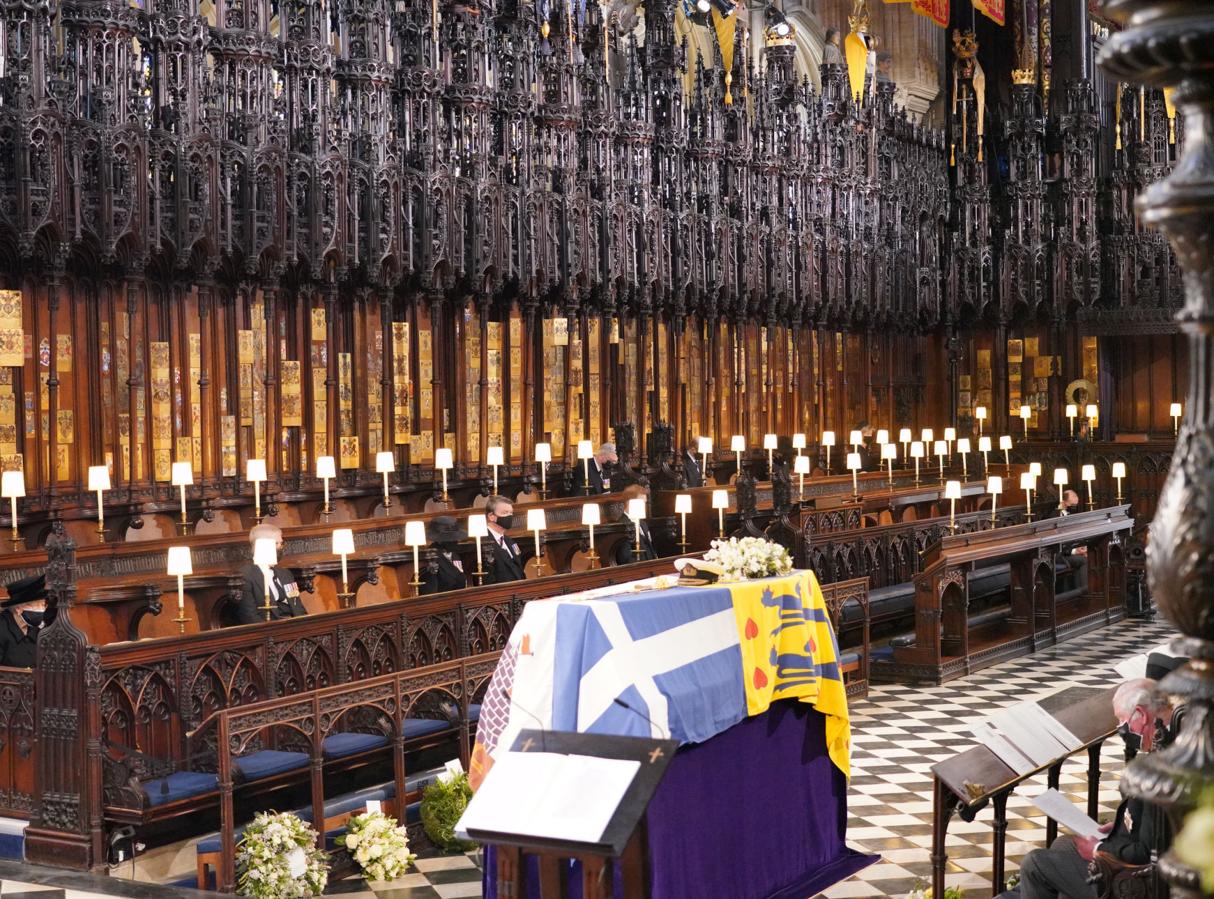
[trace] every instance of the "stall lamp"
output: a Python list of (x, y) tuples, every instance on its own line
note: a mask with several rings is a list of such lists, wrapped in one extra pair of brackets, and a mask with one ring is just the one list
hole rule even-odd
[(395, 454), (390, 451), (381, 451), (376, 453), (376, 472), (382, 475), (383, 489), (383, 504), (386, 515), (391, 506), (390, 489), (390, 476), (395, 470)]
[(546, 499), (547, 490), (546, 475), (547, 466), (552, 460), (551, 444), (547, 442), (535, 443), (535, 462), (540, 465), (541, 477), (541, 499)]
[(271, 621), (272, 607), (270, 600), (270, 585), (272, 569), (277, 565), (277, 557), (276, 538), (257, 538), (254, 544), (253, 562), (255, 566), (261, 568), (263, 573), (264, 603), (262, 607), (266, 621)]
[(708, 478), (708, 470), (707, 461), (708, 457), (713, 451), (713, 443), (712, 438), (705, 436), (698, 437), (697, 449), (701, 457), (701, 468), (702, 480), (706, 485)]
[(950, 502), (950, 531), (956, 531), (955, 517), (956, 507), (956, 502), (961, 496), (961, 485), (959, 481), (953, 480), (948, 480), (945, 485), (945, 496)]
[(1010, 435), (1004, 435), (999, 437), (998, 447), (1003, 451), (1005, 458), (1005, 466), (1010, 466), (1010, 453), (1013, 443)]
[(992, 497), (991, 520), (993, 527), (996, 523), (996, 510), (998, 497), (1002, 492), (1002, 477), (993, 475), (988, 477), (987, 484), (987, 491)]
[(846, 466), (851, 471), (853, 483), (853, 497), (858, 497), (858, 472), (861, 467), (861, 455), (857, 452), (849, 452), (846, 458)]
[(767, 451), (768, 459), (768, 464), (769, 480), (773, 471), (774, 461), (773, 455), (778, 443), (778, 438), (776, 434), (766, 434), (764, 437), (763, 447)]
[(736, 461), (737, 477), (740, 477), (742, 472), (742, 454), (746, 449), (746, 441), (744, 435), (733, 435), (731, 438), (731, 451), (735, 453)]
[(177, 578), (178, 598), (178, 617), (173, 621), (179, 625), (179, 632), (184, 633), (187, 620), (185, 613), (184, 594), (184, 577), (193, 574), (191, 552), (189, 546), (172, 546), (168, 548), (167, 565), (167, 575)]
[(915, 473), (915, 486), (920, 486), (920, 462), (924, 455), (924, 446), (922, 441), (913, 441), (910, 446), (910, 456), (914, 459)]
[(903, 449), (902, 457), (904, 466), (908, 464), (909, 456), (909, 446), (913, 438), (912, 432), (910, 428), (901, 428), (899, 432), (899, 441), (902, 445)]
[(978, 446), (983, 458), (983, 471), (986, 472), (989, 466), (989, 453), (992, 449), (992, 442), (990, 436), (980, 436)]
[(799, 501), (804, 502), (804, 482), (806, 474), (810, 472), (810, 464), (808, 456), (798, 455), (794, 462), (794, 472), (798, 475), (799, 481)]
[(826, 452), (825, 473), (829, 476), (831, 466), (830, 462), (831, 448), (835, 446), (836, 442), (836, 436), (834, 431), (829, 430), (822, 432), (821, 441), (821, 446), (825, 448)]
[(111, 489), (111, 482), (108, 467), (105, 465), (89, 466), (88, 473), (88, 491), (97, 493), (98, 515), (97, 533), (100, 542), (105, 543), (104, 508), (103, 495), (104, 491)]
[(449, 503), (448, 484), (448, 471), (453, 468), (453, 452), (450, 448), (440, 447), (435, 450), (435, 467), (439, 469), (442, 473), (442, 500), (444, 504)]
[(1066, 468), (1055, 468), (1053, 478), (1053, 484), (1058, 488), (1059, 500), (1059, 512), (1065, 512), (1065, 489), (1068, 482), (1069, 474)]
[(941, 483), (945, 483), (945, 469), (947, 450), (947, 442), (944, 440), (936, 440), (934, 443), (934, 448), (939, 464), (940, 479)]
[(348, 586), (348, 555), (355, 552), (353, 530), (349, 528), (338, 528), (332, 532), (332, 552), (341, 557), (343, 590), (339, 597), (342, 601), (343, 608), (348, 608), (352, 597)]
[(248, 459), (246, 463), (246, 481), (252, 483), (254, 488), (255, 510), (255, 521), (260, 524), (262, 520), (260, 497), (260, 484), (267, 480), (266, 459)]
[(583, 490), (584, 494), (589, 495), (591, 491), (591, 487), (589, 473), (589, 464), (590, 460), (593, 456), (593, 443), (589, 440), (579, 440), (577, 447), (577, 455), (579, 460), (583, 462), (584, 470), (584, 485)]
[(1032, 522), (1032, 492), (1034, 488), (1036, 477), (1031, 471), (1021, 472), (1020, 479), (1020, 488), (1025, 491), (1026, 497), (1026, 520)]
[(987, 418), (987, 410), (985, 406), (977, 406), (975, 409), (975, 417), (979, 426), (979, 435), (981, 436), (983, 432), (983, 427), (984, 423)]
[(806, 434), (802, 432), (792, 434), (792, 445), (798, 457), (807, 446), (807, 438)]
[(0, 494), (11, 501), (11, 541), (13, 550), (17, 551), (21, 543), (18, 528), (17, 500), (26, 496), (24, 476), (21, 470), (3, 472), (0, 476)]
[(493, 473), (493, 492), (495, 495), (499, 492), (498, 487), (498, 470), (500, 466), (504, 465), (504, 449), (500, 446), (492, 446), (487, 449), (486, 463), (492, 467)]
[(414, 575), (410, 585), (413, 589), (413, 596), (419, 596), (421, 587), (419, 550), (421, 546), (426, 544), (426, 535), (424, 522), (419, 520), (406, 521), (405, 536), (405, 544), (413, 548), (413, 561)]
[[(482, 513), (475, 513), (468, 516), (468, 534), (475, 542), (477, 565), (474, 573), (478, 586), (482, 585), (485, 572), (483, 568), (481, 539), (489, 534), (486, 515)], [(593, 540), (590, 546), (593, 552)]]
[(336, 464), (333, 456), (328, 455), (318, 457), (316, 461), (316, 476), (323, 480), (324, 502), (322, 509), (322, 515), (328, 516), (332, 511), (330, 499), (330, 480), (336, 477)]
[(191, 462), (173, 462), (171, 468), (171, 485), (179, 488), (181, 517), (179, 528), (182, 535), (186, 534), (188, 526), (186, 500), (186, 487), (193, 484), (193, 472)]
[(881, 457), (887, 462), (888, 476), (888, 482), (891, 492), (893, 489), (894, 482), (893, 477), (893, 464), (897, 454), (897, 449), (896, 444), (890, 443), (885, 443), (881, 449)]
[(1073, 439), (1075, 435), (1075, 420), (1078, 414), (1078, 408), (1076, 404), (1067, 404), (1065, 408), (1065, 414), (1069, 422), (1070, 435)]
[(1174, 436), (1178, 436), (1179, 425), (1179, 421), (1183, 413), (1183, 408), (1181, 403), (1177, 402), (1170, 403), (1170, 409), (1169, 413), (1173, 420), (1174, 424)]
[(1093, 492), (1093, 482), (1096, 477), (1095, 464), (1084, 464), (1081, 469), (1081, 480), (1085, 481), (1087, 486), (1088, 500), (1088, 507), (1089, 511), (1094, 507)]
[(641, 522), (646, 518), (646, 500), (640, 496), (628, 500), (627, 507), (628, 517), (633, 521), (635, 530), (635, 540), (633, 550), (634, 560), (640, 560), (643, 551), (641, 545)]
[(972, 451), (970, 439), (966, 437), (962, 437), (957, 440), (957, 451), (961, 458), (963, 467), (963, 480), (968, 481), (968, 454)]
[[(674, 511), (681, 517), (681, 538), (679, 543), (679, 547), (682, 552), (686, 552), (689, 545), (687, 539), (687, 516), (692, 510), (692, 498), (690, 494), (678, 494), (675, 498), (675, 504)], [(800, 459), (806, 457), (798, 457)]]
[(1112, 469), (1112, 475), (1117, 483), (1117, 502), (1120, 506), (1123, 500), (1122, 481), (1126, 476), (1126, 467), (1125, 463), (1121, 461), (1113, 462)]
[(712, 495), (712, 507), (718, 511), (718, 530), (719, 538), (723, 540), (725, 538), (724, 519), (725, 510), (727, 509), (729, 504), (728, 491), (725, 489), (714, 489)]
[(541, 532), (546, 529), (546, 517), (545, 510), (541, 508), (529, 508), (527, 512), (527, 529), (534, 533), (537, 566), (540, 574), (544, 574), (544, 563), (542, 551)]
[(1024, 432), (1024, 439), (1027, 441), (1029, 437), (1029, 425), (1032, 413), (1031, 407), (1027, 405), (1021, 405), (1019, 408), (1019, 416), (1023, 422)]

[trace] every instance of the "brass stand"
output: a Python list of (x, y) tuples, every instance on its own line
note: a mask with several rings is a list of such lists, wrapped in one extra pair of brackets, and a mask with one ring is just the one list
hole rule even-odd
[(421, 595), (420, 589), (421, 591), (422, 582), (418, 576), (419, 572), (415, 571), (415, 575), (413, 580), (409, 582), (409, 584), (413, 591), (411, 596), (418, 597)]
[(642, 559), (643, 551), (639, 541), (634, 543), (632, 550), (634, 561), (638, 561)]
[(484, 578), (486, 573), (479, 567), (477, 570), (473, 572), (473, 576), (475, 579), (475, 585), (479, 587), (484, 585)]
[(183, 615), (172, 619), (174, 622), (178, 624), (179, 628), (179, 633), (184, 635), (185, 631), (185, 626), (189, 619)]
[(267, 622), (271, 620), (271, 616), (273, 609), (270, 599), (270, 595), (268, 587), (265, 594), (265, 603), (261, 608), (265, 615), (265, 619)]
[(675, 545), (679, 548), (680, 554), (686, 554), (688, 551), (690, 545), (685, 539), (680, 541)]
[(596, 552), (592, 548), (587, 555), (588, 570), (597, 570), (601, 568), (601, 559)]
[(10, 537), (11, 548), (13, 552), (19, 552), (24, 550), (24, 542), (16, 528), (14, 528)]
[(351, 608), (354, 604), (354, 600), (355, 594), (350, 592), (339, 592), (337, 596), (341, 604), (341, 608), (346, 609)]
[(106, 534), (105, 529), (103, 525), (99, 525), (96, 529), (96, 533), (97, 537), (99, 543), (102, 544), (106, 543)]
[(189, 522), (183, 519), (177, 523), (177, 534), (181, 537), (186, 537), (190, 536), (190, 526)]

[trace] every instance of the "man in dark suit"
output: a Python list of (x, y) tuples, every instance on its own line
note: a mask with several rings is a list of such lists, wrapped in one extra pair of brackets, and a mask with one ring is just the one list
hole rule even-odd
[(685, 449), (683, 455), (683, 470), (685, 483), (687, 488), (701, 487), (704, 483), (704, 474), (701, 469), (700, 458), (695, 454), (693, 446), (689, 444)]
[(657, 559), (659, 556), (654, 546), (647, 521), (640, 521), (640, 555), (636, 554), (636, 524), (627, 514), (628, 502), (635, 498), (645, 499), (647, 516), (648, 515), (650, 494), (647, 481), (643, 480), (629, 485), (622, 493), (625, 505), (624, 521), (629, 527), (629, 540), (616, 543), (614, 554), (614, 560), (617, 565), (627, 564), (636, 561), (648, 561)]
[(513, 505), (509, 499), (495, 494), (486, 501), (485, 512), (491, 541), (492, 561), (487, 572), (486, 583), (500, 583), (525, 579), (524, 560), (518, 544), (505, 533), (514, 527)]
[(431, 521), (428, 530), (434, 552), (434, 566), (428, 566), (422, 579), (421, 594), (430, 594), (467, 588), (468, 584), (462, 561), (458, 554), (459, 543), (466, 536), (460, 528), (456, 519), (451, 516), (439, 516)]
[[(1074, 899), (1097, 899), (1097, 888), (1088, 881), (1090, 862), (1097, 852), (1125, 865), (1142, 865), (1151, 861), (1153, 853), (1163, 849), (1166, 838), (1156, 811), (1139, 799), (1129, 798), (1121, 803), (1112, 822), (1101, 827), (1101, 837), (1059, 836), (1049, 848), (1032, 850), (1021, 863), (1021, 879), (1016, 888), (1000, 894), (1000, 899), (1053, 899), (1062, 895)], [(1168, 698), (1159, 692), (1155, 682), (1144, 678), (1125, 682), (1116, 691), (1113, 701), (1115, 715), (1128, 749), (1146, 752), (1153, 750), (1157, 738), (1164, 736), (1173, 716)]]
[[(579, 460), (575, 468), (574, 479), (574, 495), (597, 495), (611, 491), (611, 467), (619, 463), (615, 445), (611, 443), (603, 443), (591, 459), (587, 461)], [(589, 484), (589, 492), (584, 488)]]
[[(268, 577), (269, 589), (270, 620), (306, 615), (306, 610), (300, 598), (300, 590), (291, 570), (280, 565), (263, 567), (250, 562), (241, 569), (243, 583), (241, 595), (234, 614), (237, 624), (248, 624), (266, 621), (266, 586)], [(251, 529), (249, 537), (251, 546), (255, 546), (258, 539), (275, 539), (280, 563), (283, 545), (281, 530), (274, 525), (262, 524)]]
[(34, 668), (36, 660), (36, 642), (43, 623), (46, 596), (44, 575), (32, 575), (7, 584), (8, 596), (0, 605), (0, 654), (0, 665), (21, 668)]

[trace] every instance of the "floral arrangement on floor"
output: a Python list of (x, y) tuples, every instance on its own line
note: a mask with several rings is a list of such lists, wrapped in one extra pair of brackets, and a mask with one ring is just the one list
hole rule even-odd
[[(931, 886), (925, 881), (920, 879), (908, 895), (906, 899), (932, 899), (933, 892)], [(943, 899), (963, 899), (964, 893), (960, 887), (953, 886), (945, 888)]]
[(467, 775), (462, 771), (449, 768), (425, 788), (421, 802), (420, 815), (425, 833), (436, 846), (446, 851), (466, 851), (476, 847), (477, 843), (458, 839), (455, 835), (454, 830), (472, 796), (472, 792)]
[(395, 819), (378, 811), (361, 813), (349, 819), (346, 834), (337, 838), (336, 844), (345, 848), (360, 867), (363, 874), (370, 881), (390, 881), (402, 876), (417, 857), (409, 851), (406, 827), (398, 825)]
[(327, 855), (316, 847), (317, 833), (311, 826), (292, 813), (261, 812), (245, 829), (237, 848), (236, 859), (238, 894), (251, 899), (299, 899), (321, 895), (328, 881)]
[(726, 581), (739, 581), (785, 575), (789, 574), (793, 568), (792, 559), (787, 549), (781, 545), (762, 538), (745, 537), (726, 540), (713, 540), (708, 551), (704, 555), (704, 560), (722, 568), (720, 579)]
[(1214, 893), (1214, 786), (1204, 791), (1198, 805), (1185, 818), (1183, 826), (1174, 839), (1172, 849), (1178, 859), (1198, 873), (1203, 892), (1207, 894)]

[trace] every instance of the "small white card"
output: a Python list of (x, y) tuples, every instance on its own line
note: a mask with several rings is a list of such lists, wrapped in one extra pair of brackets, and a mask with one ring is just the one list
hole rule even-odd
[(369, 814), (380, 813), (382, 808), (381, 801), (377, 800), (368, 800), (366, 804), (366, 812)]

